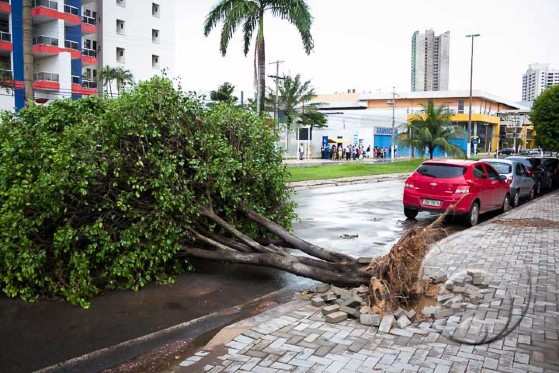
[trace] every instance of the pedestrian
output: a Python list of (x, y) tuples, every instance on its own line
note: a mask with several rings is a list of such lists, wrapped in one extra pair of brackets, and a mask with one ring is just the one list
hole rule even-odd
[(369, 144), (366, 151), (366, 158), (371, 158), (371, 147)]
[(339, 160), (343, 160), (342, 156), (342, 152), (343, 144), (339, 144), (338, 149), (338, 155), (337, 159)]
[(299, 160), (303, 160), (304, 158), (304, 147), (302, 143), (300, 143), (299, 148)]
[(346, 146), (345, 148), (342, 144), (342, 155), (341, 160), (344, 160), (346, 155)]
[(331, 149), (330, 158), (332, 160), (336, 159), (335, 158), (336, 149), (336, 145), (332, 145)]

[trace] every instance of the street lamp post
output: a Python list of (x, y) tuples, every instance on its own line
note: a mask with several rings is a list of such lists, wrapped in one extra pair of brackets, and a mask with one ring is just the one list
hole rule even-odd
[[(472, 106), (473, 84), (473, 62), (474, 42), (474, 38), (480, 36), (480, 34), (470, 34), (465, 36), (471, 39), (471, 54), (470, 77), (469, 100), (469, 114), (468, 118), (467, 139), (467, 158), (471, 158), (471, 151), (472, 129)], [(476, 132), (478, 131), (473, 131)]]
[(393, 86), (392, 97), (392, 124), (391, 145), (391, 161), (395, 161), (395, 115), (396, 97), (395, 86)]

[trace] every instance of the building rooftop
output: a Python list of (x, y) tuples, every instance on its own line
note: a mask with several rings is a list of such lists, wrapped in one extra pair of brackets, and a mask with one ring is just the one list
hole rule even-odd
[[(448, 91), (424, 91), (397, 93), (396, 100), (407, 99), (426, 99), (424, 100), (442, 98), (469, 98), (469, 90), (450, 90)], [(504, 99), (480, 90), (473, 90), (472, 96), (475, 98), (480, 98), (506, 105), (514, 109), (520, 109), (523, 107), (512, 100)], [(384, 92), (382, 93), (367, 93), (359, 96), (359, 101), (384, 100), (392, 100), (392, 92)]]

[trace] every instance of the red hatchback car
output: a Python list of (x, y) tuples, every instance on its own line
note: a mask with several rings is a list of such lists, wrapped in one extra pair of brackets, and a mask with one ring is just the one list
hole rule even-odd
[(472, 226), (477, 224), (480, 214), (494, 210), (507, 210), (511, 207), (510, 202), (509, 185), (505, 176), (499, 175), (493, 167), (484, 162), (456, 160), (426, 161), (406, 180), (403, 198), (405, 216), (411, 219), (416, 217), (419, 211), (445, 212), (451, 206), (453, 214), (466, 217), (466, 224)]

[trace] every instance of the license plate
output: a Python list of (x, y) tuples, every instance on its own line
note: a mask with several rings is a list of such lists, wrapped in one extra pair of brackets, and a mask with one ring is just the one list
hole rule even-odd
[(424, 199), (423, 201), (423, 205), (425, 206), (436, 207), (440, 207), (441, 205), (441, 201), (428, 199)]

